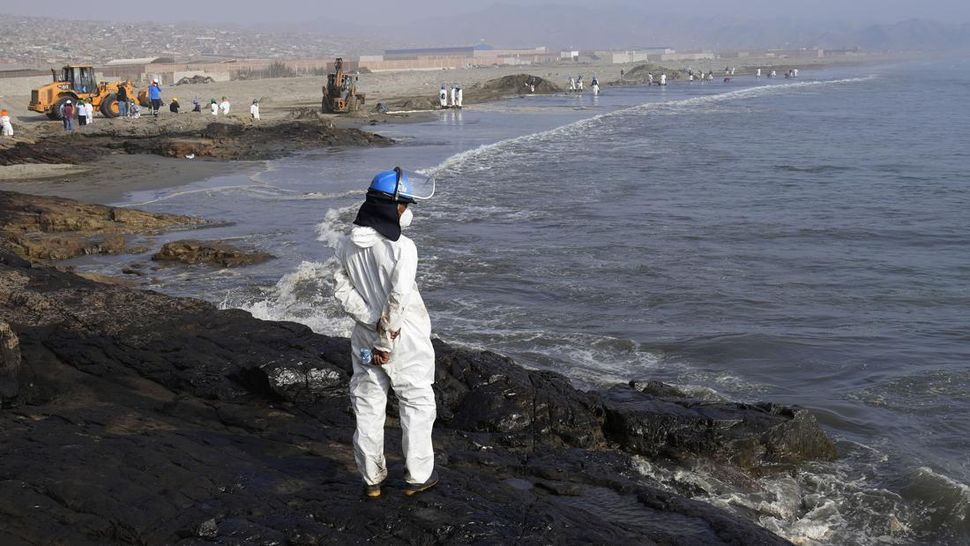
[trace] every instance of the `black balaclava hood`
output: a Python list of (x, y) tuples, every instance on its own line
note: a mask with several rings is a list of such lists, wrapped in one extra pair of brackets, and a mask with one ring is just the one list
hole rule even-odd
[(368, 190), (365, 202), (361, 206), (353, 223), (358, 226), (371, 227), (383, 236), (392, 241), (396, 241), (400, 238), (401, 230), (398, 209), (398, 203), (380, 192)]

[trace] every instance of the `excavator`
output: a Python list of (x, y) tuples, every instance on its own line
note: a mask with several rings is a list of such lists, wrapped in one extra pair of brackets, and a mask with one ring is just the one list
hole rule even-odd
[(344, 113), (355, 112), (365, 103), (365, 95), (356, 91), (357, 76), (346, 74), (343, 70), (343, 61), (342, 57), (336, 57), (334, 65), (334, 72), (327, 75), (327, 84), (323, 86), (322, 113)]
[(75, 103), (79, 100), (90, 101), (95, 109), (99, 110), (104, 117), (113, 118), (119, 115), (116, 95), (120, 87), (124, 86), (128, 95), (133, 101), (136, 96), (131, 81), (117, 82), (96, 82), (94, 67), (87, 65), (69, 65), (62, 68), (59, 75), (55, 69), (51, 69), (53, 82), (31, 91), (29, 110), (45, 114), (52, 119), (61, 119), (60, 108), (68, 99)]

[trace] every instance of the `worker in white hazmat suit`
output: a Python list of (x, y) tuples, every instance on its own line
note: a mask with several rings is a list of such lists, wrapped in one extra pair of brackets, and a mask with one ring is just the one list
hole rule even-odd
[(463, 99), (463, 91), (460, 85), (456, 86), (455, 105), (458, 109), (462, 109)]
[(411, 223), (412, 213), (409, 207), (417, 199), (429, 199), (434, 193), (434, 178), (396, 168), (375, 176), (355, 220), (351, 233), (337, 245), (335, 254), (341, 265), (335, 275), (335, 298), (356, 323), (351, 337), (353, 374), (350, 384), (350, 395), (357, 422), (353, 440), (357, 466), (363, 477), (366, 497), (379, 497), (387, 472), (384, 454), (384, 429), (388, 388), (393, 389), (399, 401), (402, 442), (407, 472), (405, 493), (412, 496), (437, 484), (432, 443), (432, 429), (436, 414), (435, 396), (432, 388), (435, 372), (435, 357), (431, 339), (430, 319), (415, 280), (418, 258), (415, 243), (400, 232)]
[(6, 108), (0, 110), (0, 134), (11, 137), (14, 136), (14, 132), (9, 112)]
[(447, 108), (448, 104), (448, 92), (446, 88), (445, 84), (442, 84), (439, 93), (439, 100), (441, 109)]
[(454, 84), (451, 89), (450, 94), (450, 103), (451, 107), (456, 107), (457, 89), (458, 88), (457, 84)]

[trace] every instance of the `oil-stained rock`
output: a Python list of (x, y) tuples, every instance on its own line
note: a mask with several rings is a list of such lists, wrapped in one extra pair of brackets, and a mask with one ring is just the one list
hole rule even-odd
[(159, 251), (151, 257), (156, 261), (172, 261), (187, 264), (205, 264), (228, 268), (259, 264), (274, 259), (273, 255), (261, 251), (240, 249), (222, 241), (180, 240), (164, 244)]
[(656, 383), (631, 382), (649, 392), (643, 392), (629, 385), (619, 385), (600, 394), (606, 413), (604, 429), (608, 437), (630, 451), (650, 457), (662, 457), (680, 461), (703, 458), (730, 463), (749, 471), (763, 472), (777, 466), (793, 466), (809, 460), (830, 460), (837, 456), (834, 445), (807, 410), (767, 403), (749, 404), (704, 401), (691, 398), (671, 387), (662, 388)]
[(351, 351), (348, 340), (318, 335), (301, 325), (257, 320), (242, 310), (219, 310), (205, 302), (91, 282), (70, 273), (26, 262), (0, 249), (0, 318), (19, 339), (21, 376), (30, 375), (29, 397), (21, 384), (20, 403), (0, 413), (0, 537), (13, 544), (355, 544), (359, 543), (608, 544), (787, 544), (782, 539), (752, 523), (704, 503), (684, 498), (635, 473), (630, 453), (608, 446), (602, 431), (621, 408), (609, 401), (606, 413), (597, 395), (578, 391), (557, 373), (529, 371), (498, 355), (436, 343), (440, 418), (435, 429), (436, 464), (443, 481), (434, 489), (414, 498), (403, 496), (400, 434), (392, 413), (385, 438), (390, 476), (381, 500), (364, 501), (351, 443), (355, 425), (347, 393)]

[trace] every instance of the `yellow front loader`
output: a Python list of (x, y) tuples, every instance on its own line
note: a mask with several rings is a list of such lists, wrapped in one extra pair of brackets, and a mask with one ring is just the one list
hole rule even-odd
[(105, 117), (112, 118), (120, 115), (116, 97), (119, 87), (125, 86), (129, 100), (136, 100), (136, 94), (130, 81), (118, 82), (96, 82), (94, 67), (83, 65), (70, 65), (62, 67), (60, 75), (52, 68), (53, 82), (31, 91), (31, 99), (28, 108), (33, 111), (45, 114), (52, 119), (61, 119), (60, 109), (68, 99), (76, 104), (79, 99), (88, 102)]

